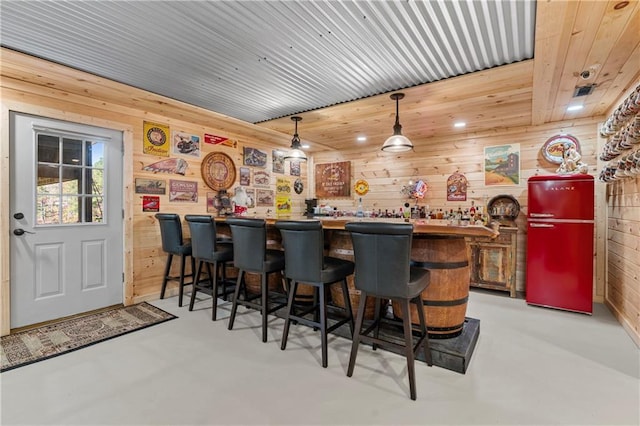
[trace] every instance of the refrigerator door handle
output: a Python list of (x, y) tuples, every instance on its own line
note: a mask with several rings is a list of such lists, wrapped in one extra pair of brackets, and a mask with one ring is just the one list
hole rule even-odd
[(554, 226), (553, 224), (543, 223), (530, 223), (530, 226), (533, 228), (553, 228)]
[(549, 213), (530, 213), (529, 215), (530, 217), (541, 218), (553, 218), (554, 216), (553, 214)]

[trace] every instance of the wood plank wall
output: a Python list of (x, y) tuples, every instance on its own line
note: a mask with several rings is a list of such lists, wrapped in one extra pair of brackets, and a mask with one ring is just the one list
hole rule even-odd
[[(195, 203), (170, 203), (167, 195), (161, 196), (161, 211), (206, 214), (206, 187), (200, 176), (200, 159), (183, 158), (189, 162), (186, 176), (162, 176), (142, 170), (144, 166), (162, 159), (142, 153), (142, 134), (144, 120), (168, 124), (171, 128), (203, 136), (205, 132), (228, 137), (237, 141), (237, 148), (203, 146), (203, 155), (214, 150), (230, 154), (238, 168), (241, 164), (243, 146), (257, 147), (271, 153), (279, 136), (257, 126), (243, 126), (215, 113), (185, 106), (169, 99), (157, 101), (152, 93), (142, 96), (134, 89), (100, 79), (86, 95), (61, 88), (59, 80), (48, 85), (47, 81), (65, 78), (77, 84), (97, 78), (32, 58), (23, 79), (3, 74), (1, 80), (2, 132), (0, 186), (0, 207), (9, 212), (8, 187), (8, 111), (12, 110), (59, 119), (123, 129), (125, 136), (125, 174), (130, 179), (125, 188), (126, 223), (125, 248), (125, 304), (158, 298), (164, 260), (158, 227), (151, 213), (141, 212), (142, 195), (133, 193), (134, 178), (153, 178), (191, 180), (198, 182), (199, 201)], [(535, 126), (497, 130), (486, 134), (464, 134), (454, 137), (430, 139), (426, 145), (410, 155), (384, 154), (378, 150), (386, 134), (370, 145), (339, 153), (317, 155), (300, 171), (306, 188), (300, 195), (292, 194), (294, 216), (304, 212), (304, 199), (314, 197), (314, 164), (348, 160), (352, 165), (352, 184), (361, 177), (369, 182), (371, 190), (363, 199), (365, 209), (398, 209), (404, 201), (399, 189), (411, 179), (425, 178), (430, 188), (423, 203), (433, 208), (455, 208), (459, 205), (469, 206), (472, 199), (479, 206), (497, 194), (510, 194), (518, 199), (522, 209), (518, 218), (518, 258), (517, 289), (524, 290), (526, 234), (526, 179), (532, 175), (553, 173), (557, 167), (543, 159), (540, 148), (549, 137), (564, 132), (577, 137), (581, 144), (584, 161), (589, 164), (589, 173), (597, 175), (598, 128), (604, 116)], [(606, 195), (597, 199), (596, 214), (609, 216), (608, 243), (604, 245), (605, 220), (597, 220), (596, 238), (604, 244), (596, 243), (596, 265), (603, 265), (608, 251), (608, 284), (602, 277), (605, 267), (601, 266), (594, 271), (594, 294), (596, 301), (605, 301), (638, 344), (639, 286), (640, 199), (637, 180), (611, 184)], [(483, 176), (483, 147), (519, 143), (521, 151), (521, 181), (517, 186), (485, 186)], [(2, 239), (0, 246), (1, 310), (2, 334), (8, 334), (9, 286), (8, 239)], [(468, 200), (464, 203), (446, 203), (445, 183), (448, 176), (457, 171), (464, 173), (469, 181)], [(353, 209), (356, 205), (356, 196), (345, 199), (320, 200), (340, 209)], [(109, 93), (120, 91), (125, 99), (118, 102), (108, 96), (101, 97), (100, 86)], [(7, 215), (2, 215), (0, 230), (8, 236), (9, 230)], [(140, 98), (148, 98), (157, 108), (140, 106)], [(270, 188), (274, 188), (276, 175), (272, 173)], [(256, 210), (258, 215), (266, 214), (266, 208)], [(596, 183), (598, 190), (602, 192), (604, 185)]]
[[(621, 179), (607, 184), (603, 196), (607, 214), (606, 265), (607, 272), (606, 277), (607, 285), (605, 289), (604, 302), (640, 348), (640, 175)], [(627, 94), (620, 99), (609, 111), (609, 117), (625, 101), (635, 87), (640, 86), (640, 81), (636, 81)], [(602, 139), (599, 144), (601, 151), (606, 140)], [(607, 164), (601, 161), (600, 170)], [(633, 145), (634, 149), (640, 148), (640, 145)], [(618, 157), (611, 161), (616, 162)]]
[[(563, 133), (575, 136), (580, 142), (583, 159), (589, 166), (589, 174), (597, 174), (596, 153), (598, 141), (597, 130), (602, 118), (559, 122), (544, 125), (505, 129), (485, 134), (466, 134), (462, 131), (457, 137), (433, 138), (428, 141), (414, 141), (417, 147), (415, 152), (406, 154), (386, 154), (379, 150), (386, 135), (380, 138), (379, 145), (372, 145), (366, 149), (360, 148), (345, 152), (314, 155), (315, 164), (339, 161), (351, 161), (353, 180), (366, 179), (371, 187), (370, 191), (363, 199), (364, 209), (398, 210), (406, 200), (401, 195), (401, 188), (410, 180), (425, 179), (429, 186), (429, 191), (419, 205), (428, 205), (430, 209), (446, 209), (469, 208), (473, 199), (476, 206), (486, 206), (488, 200), (498, 195), (509, 194), (518, 200), (521, 210), (516, 222), (518, 229), (517, 266), (517, 290), (523, 293), (525, 286), (527, 192), (527, 178), (536, 175), (553, 174), (558, 166), (547, 161), (541, 153), (541, 148), (549, 137)], [(520, 143), (521, 165), (521, 176), (519, 185), (501, 186), (486, 186), (484, 180), (484, 147), (495, 146)], [(464, 174), (469, 182), (466, 202), (447, 202), (446, 197), (446, 180), (454, 171)], [(350, 198), (319, 200), (319, 202), (343, 209), (356, 209), (356, 195)], [(604, 279), (598, 280), (594, 262), (594, 300), (602, 302), (604, 294)], [(410, 135), (410, 128), (404, 128), (404, 135)], [(603, 254), (594, 252), (595, 259)]]

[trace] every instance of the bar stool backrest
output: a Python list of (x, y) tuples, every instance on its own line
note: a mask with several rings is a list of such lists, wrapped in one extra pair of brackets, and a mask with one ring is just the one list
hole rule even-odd
[(324, 237), (321, 221), (277, 221), (275, 225), (280, 231), (283, 241), (285, 256), (285, 277), (301, 282), (321, 282), (322, 276), (324, 253)]
[(202, 260), (214, 261), (213, 252), (216, 251), (216, 229), (214, 219), (209, 215), (186, 215), (185, 219), (188, 223), (191, 236), (192, 252), (193, 257)]
[(159, 223), (160, 227), (163, 251), (167, 253), (177, 254), (181, 254), (180, 248), (183, 244), (183, 240), (182, 227), (179, 214), (169, 213), (157, 213), (155, 216)]
[(242, 218), (229, 218), (225, 220), (230, 227), (232, 233), (232, 237), (234, 254), (234, 265), (238, 268), (250, 272), (262, 272), (266, 254), (266, 222), (264, 219)]
[(392, 223), (354, 222), (345, 224), (345, 229), (351, 232), (354, 252), (355, 270), (354, 284), (356, 288), (372, 295), (393, 298), (406, 297), (408, 284), (410, 277), (410, 257), (413, 229), (413, 225), (405, 223)]

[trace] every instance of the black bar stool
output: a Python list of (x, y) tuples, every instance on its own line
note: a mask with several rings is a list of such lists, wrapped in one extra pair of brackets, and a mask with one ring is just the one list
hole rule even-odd
[[(345, 229), (351, 232), (354, 250), (355, 270), (355, 285), (362, 293), (359, 305), (347, 376), (352, 377), (360, 341), (372, 344), (375, 350), (377, 345), (398, 350), (406, 355), (410, 389), (410, 398), (416, 400), (414, 357), (418, 349), (422, 346), (427, 364), (432, 365), (428, 336), (424, 313), (422, 306), (421, 293), (429, 284), (429, 274), (427, 270), (410, 266), (410, 257), (413, 229), (413, 224), (395, 223), (354, 222), (346, 224)], [(380, 323), (385, 319), (381, 316), (380, 299), (390, 299), (402, 306), (404, 337), (404, 345), (379, 338)], [(367, 296), (376, 298), (376, 309), (374, 321), (366, 330), (362, 331), (366, 299)], [(414, 347), (413, 343), (413, 333), (410, 315), (410, 303), (416, 303), (420, 325), (420, 338)]]
[[(189, 226), (191, 236), (192, 252), (197, 264), (193, 288), (190, 301), (189, 311), (193, 310), (196, 294), (199, 291), (212, 295), (212, 321), (217, 320), (217, 297), (224, 297), (234, 291), (227, 286), (232, 283), (227, 280), (226, 273), (226, 263), (233, 261), (233, 247), (231, 242), (221, 242), (216, 235), (216, 225), (211, 215), (186, 215), (185, 219)], [(206, 264), (209, 279), (204, 281), (199, 280), (203, 264)], [(222, 284), (222, 292), (219, 291), (219, 284)], [(213, 271), (210, 270), (213, 264)]]
[[(324, 257), (324, 238), (322, 225), (320, 221), (277, 221), (275, 225), (280, 231), (283, 241), (285, 256), (285, 276), (290, 282), (286, 317), (281, 349), (285, 351), (291, 322), (295, 321), (305, 325), (319, 328), (321, 332), (322, 366), (327, 368), (327, 334), (346, 323), (350, 325), (351, 332), (353, 335), (353, 318), (346, 278), (354, 272), (354, 262), (332, 257)], [(339, 282), (341, 283), (345, 303), (344, 318), (327, 328), (327, 291), (330, 285)], [(295, 293), (300, 282), (314, 287), (319, 296), (319, 302), (296, 313)], [(319, 321), (314, 314), (314, 321), (304, 317), (311, 312), (319, 312)]]
[[(266, 221), (262, 219), (236, 218), (227, 218), (226, 222), (230, 227), (232, 235), (234, 258), (234, 265), (239, 269), (228, 330), (232, 330), (237, 310), (238, 304), (260, 310), (262, 315), (262, 341), (267, 342), (267, 320), (268, 314), (286, 306), (286, 303), (276, 303), (270, 306), (270, 296), (267, 281), (267, 275), (283, 270), (285, 265), (284, 252), (266, 248)], [(244, 278), (246, 272), (261, 274), (261, 292), (257, 295), (248, 295)], [(246, 297), (241, 300), (239, 296), (241, 289)], [(260, 303), (252, 301), (259, 297), (262, 299)]]
[[(159, 221), (163, 251), (167, 253), (167, 258), (161, 290), (160, 299), (164, 299), (166, 289), (168, 281), (179, 281), (179, 299), (178, 303), (180, 307), (182, 306), (184, 286), (192, 284), (195, 272), (195, 261), (192, 255), (192, 247), (190, 241), (183, 241), (182, 227), (180, 218), (178, 214), (168, 213), (156, 213), (155, 218)], [(180, 271), (178, 276), (171, 276), (170, 272), (174, 255), (180, 256)], [(192, 282), (185, 282), (185, 262), (187, 256), (191, 256), (191, 274), (186, 275), (192, 279)]]

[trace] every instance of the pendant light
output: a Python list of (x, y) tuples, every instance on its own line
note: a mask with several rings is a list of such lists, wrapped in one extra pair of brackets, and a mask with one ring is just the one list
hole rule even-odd
[(395, 93), (390, 96), (390, 98), (396, 101), (396, 117), (395, 124), (393, 128), (394, 132), (384, 143), (381, 149), (386, 152), (405, 152), (413, 149), (413, 145), (409, 139), (401, 134), (402, 127), (399, 121), (399, 110), (398, 101), (404, 97), (404, 93)]
[(297, 126), (298, 122), (302, 120), (302, 117), (294, 116), (290, 119), (295, 122), (295, 131), (292, 140), (291, 146), (289, 151), (285, 154), (284, 159), (286, 160), (290, 160), (307, 161), (307, 157), (301, 147), (300, 139), (298, 135)]

